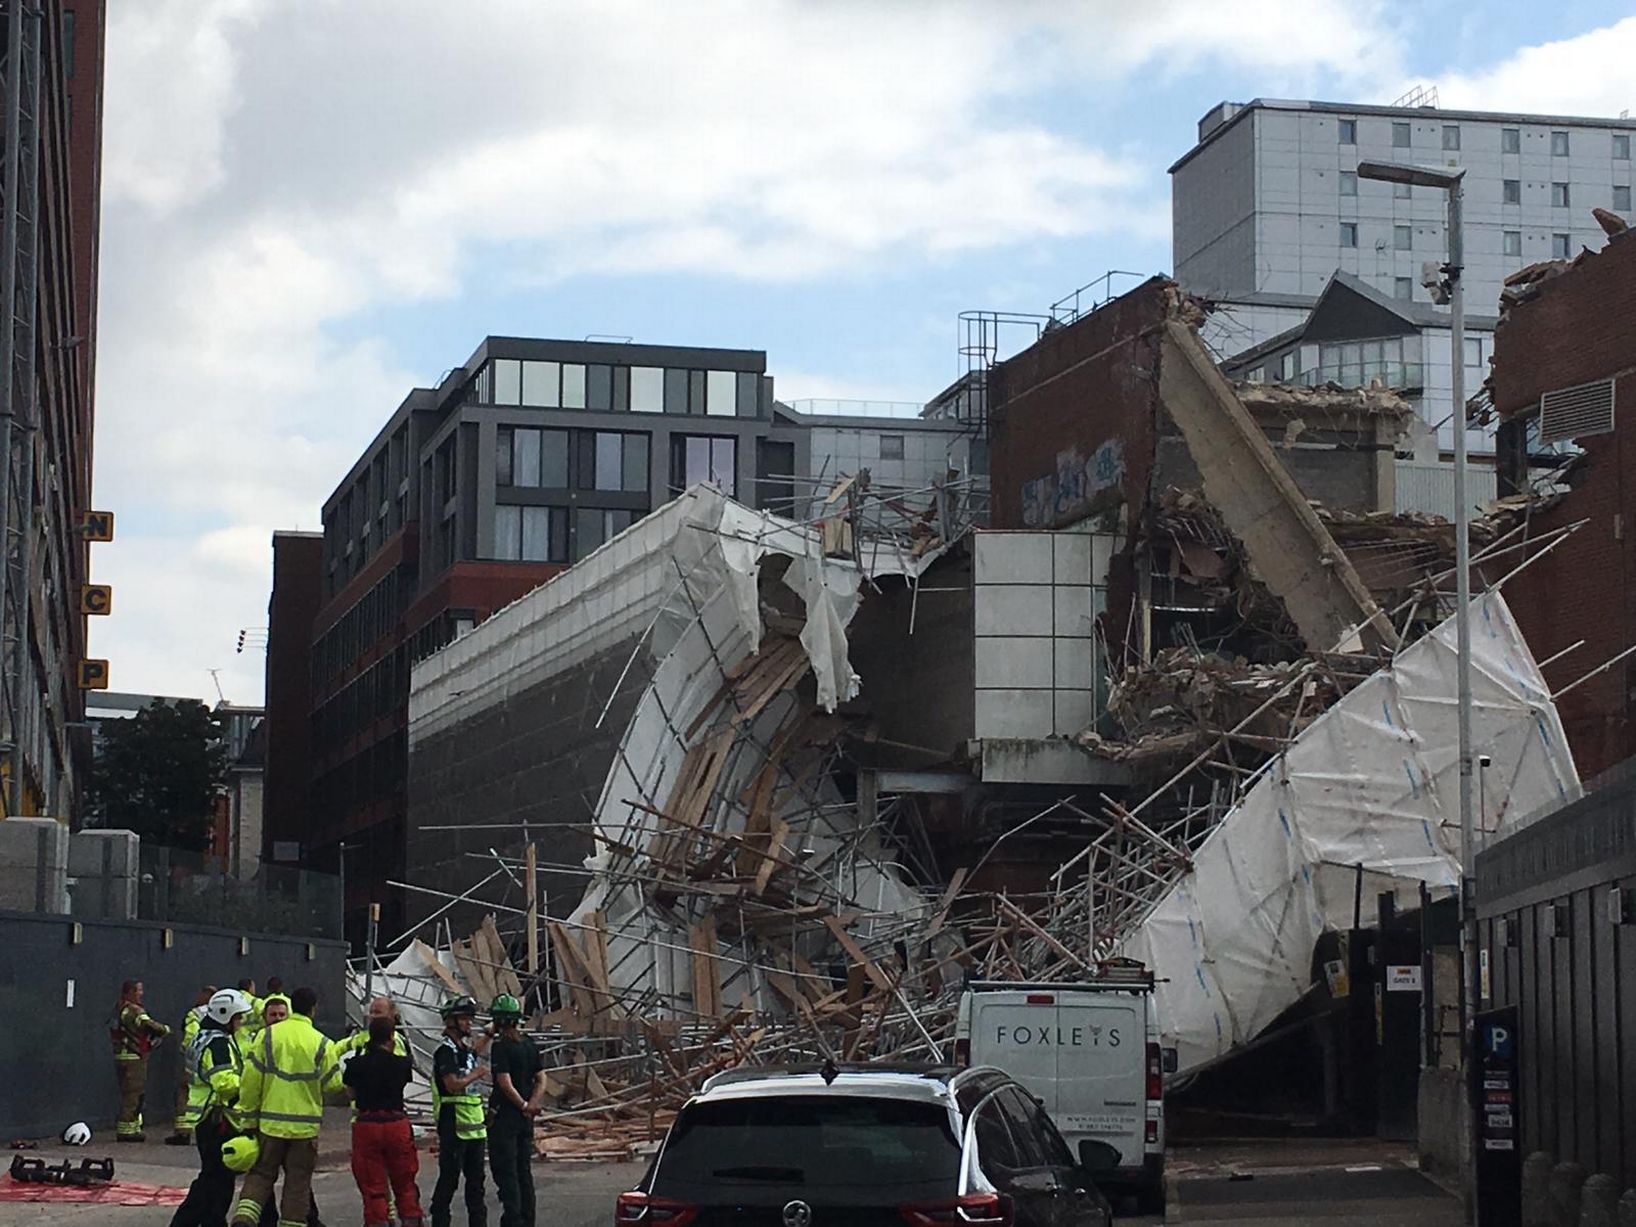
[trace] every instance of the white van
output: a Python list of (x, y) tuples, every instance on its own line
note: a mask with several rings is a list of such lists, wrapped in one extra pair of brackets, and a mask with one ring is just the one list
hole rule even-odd
[(1163, 1074), (1175, 1059), (1162, 1051), (1153, 1005), (1153, 975), (1138, 963), (1109, 964), (1095, 979), (1072, 983), (970, 982), (962, 998), (956, 1032), (957, 1062), (998, 1067), (1039, 1097), (1083, 1165), (1094, 1170), (1098, 1185), (1111, 1193), (1134, 1193), (1142, 1214), (1164, 1211)]

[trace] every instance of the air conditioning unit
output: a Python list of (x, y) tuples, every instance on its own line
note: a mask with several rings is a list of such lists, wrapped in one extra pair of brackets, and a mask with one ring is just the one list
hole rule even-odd
[(1540, 425), (1541, 441), (1547, 444), (1612, 432), (1615, 425), (1615, 396), (1613, 380), (1609, 379), (1544, 393), (1540, 400)]

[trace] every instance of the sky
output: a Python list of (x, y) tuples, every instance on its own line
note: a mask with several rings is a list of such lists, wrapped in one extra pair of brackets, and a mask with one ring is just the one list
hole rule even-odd
[(1636, 106), (1636, 21), (1620, 3), (1282, 0), (695, 0), (111, 0), (107, 45), (94, 505), (117, 513), (117, 542), (93, 547), (93, 580), (115, 585), (115, 616), (93, 620), (92, 655), (109, 658), (116, 690), (261, 702), (264, 654), (235, 650), (240, 629), (266, 628), (274, 529), (319, 529), (322, 504), (408, 391), (465, 362), (486, 335), (629, 336), (639, 342), (765, 349), (779, 396), (925, 401), (960, 373), (956, 317), (965, 309), (1037, 312), (1111, 269), (1162, 273), (1170, 268), (1168, 166), (1195, 142), (1197, 119), (1218, 102), (1268, 96), (1387, 104), (1417, 85), (1436, 86), (1442, 106), (1612, 116)]

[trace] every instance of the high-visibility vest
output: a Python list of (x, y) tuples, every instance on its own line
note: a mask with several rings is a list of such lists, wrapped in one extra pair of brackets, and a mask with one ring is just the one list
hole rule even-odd
[[(435, 1073), (435, 1062), (431, 1088), (434, 1121), (440, 1121), (444, 1107), (452, 1108), (456, 1136), (462, 1140), (486, 1140), (486, 1119), (483, 1101), (480, 1095), (471, 1093), (469, 1087), (463, 1092), (452, 1094), (444, 1092)], [(440, 1046), (454, 1050), (458, 1056), (470, 1056), (475, 1063), (475, 1055), (447, 1035)]]
[(116, 1060), (139, 1060), (147, 1057), (155, 1041), (169, 1034), (171, 1029), (151, 1017), (141, 1005), (131, 1001), (122, 1001), (114, 1027), (109, 1028)]
[(190, 1045), (190, 1066), (206, 1090), (206, 1097), (200, 1112), (201, 1116), (214, 1108), (222, 1110), (230, 1126), (236, 1129), (245, 1129), (247, 1125), (241, 1113), (237, 1110), (244, 1070), (242, 1051), (234, 1034), (213, 1027), (202, 1028)]
[(184, 1017), (181, 1034), (183, 1047), (190, 1055), (184, 1062), (187, 1077), (186, 1106), (175, 1123), (179, 1129), (191, 1129), (197, 1124), (209, 1099), (209, 1085), (199, 1077), (196, 1057), (192, 1055), (195, 1051), (195, 1042), (200, 1033), (206, 1007), (194, 1007)]
[(324, 1093), (339, 1088), (339, 1071), (332, 1042), (315, 1028), (308, 1017), (292, 1013), (290, 1017), (264, 1029), (258, 1042), (246, 1052), (246, 1067), (240, 1091), (239, 1110), (265, 1135), (290, 1139), (315, 1138), (322, 1124)]

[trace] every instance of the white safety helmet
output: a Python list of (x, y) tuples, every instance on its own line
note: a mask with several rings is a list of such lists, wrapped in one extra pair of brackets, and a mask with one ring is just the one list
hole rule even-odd
[(88, 1126), (83, 1122), (74, 1122), (63, 1131), (62, 1139), (66, 1144), (74, 1146), (85, 1146), (90, 1142), (92, 1135)]
[(206, 1012), (209, 1018), (223, 1026), (228, 1026), (235, 1015), (251, 1013), (253, 1007), (248, 997), (239, 989), (222, 989), (212, 996), (206, 1006)]

